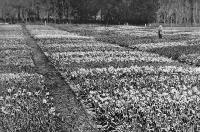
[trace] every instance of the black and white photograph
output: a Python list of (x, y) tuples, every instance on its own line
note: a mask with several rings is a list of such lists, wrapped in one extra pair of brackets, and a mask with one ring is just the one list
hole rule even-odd
[(200, 0), (0, 0), (0, 132), (200, 132)]

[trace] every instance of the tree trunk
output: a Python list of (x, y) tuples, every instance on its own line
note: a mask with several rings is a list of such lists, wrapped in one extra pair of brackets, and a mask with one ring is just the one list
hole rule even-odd
[(19, 6), (17, 9), (18, 12), (17, 17), (18, 20), (16, 21), (20, 21), (21, 19), (21, 8)]
[(191, 15), (190, 13), (191, 17), (190, 15), (191, 19), (190, 17), (191, 23), (192, 26), (194, 22), (194, 18), (193, 14), (194, 16), (193, 9), (194, 9), (193, 6), (194, 8), (193, 4), (193, 0), (190, 0), (190, 11)]
[(196, 20), (195, 19), (196, 24), (200, 22), (199, 21), (198, 15), (199, 17), (198, 10), (198, 1), (196, 0), (195, 3), (195, 10), (196, 8), (195, 13), (195, 18)]

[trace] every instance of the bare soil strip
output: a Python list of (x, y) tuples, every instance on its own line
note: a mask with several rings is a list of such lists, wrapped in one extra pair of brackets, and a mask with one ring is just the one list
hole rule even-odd
[(54, 99), (53, 102), (55, 106), (56, 110), (60, 112), (62, 119), (63, 127), (62, 127), (64, 131), (62, 132), (96, 132), (99, 130), (96, 130), (84, 108), (81, 103), (81, 102), (76, 96), (74, 92), (69, 85), (62, 76), (56, 69), (48, 59), (45, 55), (41, 48), (38, 46), (36, 41), (30, 34), (27, 29), (25, 25), (22, 25), (24, 34), (26, 37), (26, 41), (27, 45), (31, 48), (32, 54), (32, 58), (36, 67), (38, 73), (43, 75), (45, 77), (46, 85), (51, 95)]

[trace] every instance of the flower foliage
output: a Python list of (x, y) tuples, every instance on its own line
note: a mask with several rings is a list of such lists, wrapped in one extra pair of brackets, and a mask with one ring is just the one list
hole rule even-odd
[(89, 113), (93, 115), (94, 119), (97, 123), (99, 128), (104, 131), (121, 131), (122, 129), (128, 131), (134, 131), (139, 129), (145, 131), (179, 131), (188, 130), (195, 126), (199, 127), (200, 119), (199, 100), (200, 102), (199, 75), (199, 71), (196, 69), (187, 69), (179, 67), (161, 67), (158, 69), (151, 67), (141, 67), (135, 66), (130, 68), (122, 68), (116, 69), (112, 67), (100, 69), (89, 69), (91, 70), (81, 69), (71, 74), (71, 79), (74, 83), (74, 87), (78, 95), (83, 101), (86, 106)]
[[(84, 38), (80, 36), (69, 37), (75, 35), (68, 32), (61, 32), (60, 30), (45, 26), (40, 27), (28, 26), (31, 33), (38, 39), (38, 43), (42, 48), (51, 61), (62, 74), (85, 106), (87, 111), (95, 122), (100, 130), (104, 132), (113, 131), (113, 132), (120, 131), (135, 132), (133, 131), (156, 132), (166, 132), (199, 131), (200, 117), (200, 102), (199, 76), (200, 70), (196, 68), (185, 66), (175, 66), (171, 65), (174, 61), (168, 58), (162, 57), (157, 54), (150, 53), (143, 51), (129, 50), (115, 45), (118, 44), (124, 46), (132, 46), (138, 44), (146, 50), (157, 47), (165, 47), (165, 40), (159, 40), (149, 39), (149, 37), (155, 37), (156, 33), (151, 30), (145, 31), (145, 28), (131, 26), (129, 32), (126, 26), (115, 26), (107, 27), (94, 26), (88, 29), (79, 26), (75, 31), (81, 35), (94, 35), (98, 40), (114, 44), (101, 43), (91, 38)], [(184, 46), (188, 43), (184, 42), (175, 42), (167, 43), (167, 46), (174, 46), (178, 45)], [(67, 35), (61, 39), (56, 38), (58, 34)], [(38, 36), (43, 34), (39, 29), (44, 30), (44, 37)], [(182, 38), (180, 31), (175, 34)], [(170, 41), (175, 41), (176, 37), (170, 39)], [(162, 66), (165, 62), (169, 66)], [(147, 43), (146, 46), (142, 44)], [(152, 65), (156, 63), (158, 65)]]
[(45, 85), (43, 76), (35, 73), (33, 60), (31, 58), (31, 53), (30, 49), (26, 44), (25, 36), (22, 31), (22, 27), (18, 25), (0, 25), (0, 89), (1, 87), (0, 96), (0, 125), (2, 130), (0, 131), (13, 132), (56, 132), (60, 127), (60, 119), (53, 104), (53, 98)]
[(1, 81), (7, 88), (7, 90), (1, 94), (0, 99), (0, 116), (1, 126), (3, 126), (4, 130), (9, 131), (15, 132), (18, 131), (30, 131), (34, 132), (41, 131), (55, 131), (59, 128), (58, 123), (58, 116), (53, 105), (53, 98), (52, 98), (44, 84), (44, 78), (41, 76), (36, 75), (32, 76), (28, 75), (24, 76), (22, 74), (17, 76), (15, 74), (12, 78), (10, 73), (10, 75), (4, 76), (4, 77)]

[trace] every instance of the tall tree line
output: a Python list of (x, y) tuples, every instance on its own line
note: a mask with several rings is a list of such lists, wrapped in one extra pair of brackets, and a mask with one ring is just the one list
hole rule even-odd
[(156, 21), (157, 15), (156, 17), (157, 10), (158, 0), (0, 0), (1, 18), (6, 21), (10, 22), (11, 21), (35, 21), (44, 20), (55, 22), (67, 22), (74, 21), (81, 22), (94, 21), (98, 21), (106, 23), (112, 23), (119, 24), (128, 22), (131, 23), (145, 23), (152, 22)]
[(28, 22), (43, 21), (60, 23), (65, 22), (72, 22), (70, 21), (79, 22), (100, 22), (108, 24), (121, 24), (128, 23), (139, 24), (150, 23), (154, 22), (168, 24), (176, 24), (195, 25), (200, 23), (200, 0), (0, 0), (0, 9), (1, 19), (7, 22)]
[(175, 24), (179, 25), (180, 24), (191, 25), (195, 25), (200, 23), (200, 1), (198, 0), (159, 0), (159, 7), (157, 13), (157, 21), (160, 22), (167, 24)]

